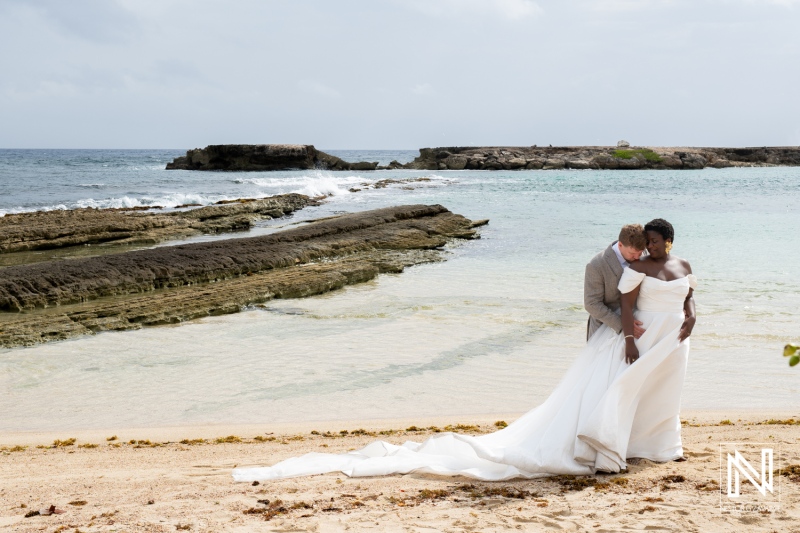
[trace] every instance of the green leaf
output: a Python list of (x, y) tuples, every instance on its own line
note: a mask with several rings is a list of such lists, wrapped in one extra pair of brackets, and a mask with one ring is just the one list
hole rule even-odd
[(800, 346), (799, 346), (795, 344), (787, 344), (784, 349), (783, 353), (784, 357), (789, 357), (795, 355), (799, 350), (800, 352)]
[(790, 367), (793, 367), (800, 363), (800, 356), (796, 355), (795, 355), (790, 358), (789, 363)]

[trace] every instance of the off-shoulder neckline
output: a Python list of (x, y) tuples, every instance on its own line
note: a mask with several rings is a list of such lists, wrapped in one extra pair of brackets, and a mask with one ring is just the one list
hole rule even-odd
[(645, 279), (648, 279), (647, 278), (659, 281), (666, 283), (671, 283), (677, 281), (684, 280), (688, 280), (689, 278), (692, 274), (690, 274), (686, 276), (677, 278), (673, 280), (662, 280), (662, 279), (651, 276), (649, 276), (645, 274)]
[(695, 275), (691, 273), (685, 276), (677, 278), (673, 280), (664, 280), (651, 276), (650, 276), (643, 272), (639, 272), (629, 267), (626, 267), (626, 270), (629, 270), (635, 274), (643, 276), (643, 279), (647, 278), (652, 279), (666, 283), (671, 283), (677, 281), (686, 279), (687, 281), (691, 276)]

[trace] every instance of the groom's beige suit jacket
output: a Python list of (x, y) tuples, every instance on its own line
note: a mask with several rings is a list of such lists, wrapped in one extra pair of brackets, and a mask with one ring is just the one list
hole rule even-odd
[(594, 256), (586, 266), (584, 288), (584, 307), (590, 315), (587, 326), (587, 341), (597, 330), (604, 323), (618, 333), (623, 329), (619, 312), (621, 294), (618, 288), (618, 284), (623, 272), (623, 268), (613, 248), (616, 241)]

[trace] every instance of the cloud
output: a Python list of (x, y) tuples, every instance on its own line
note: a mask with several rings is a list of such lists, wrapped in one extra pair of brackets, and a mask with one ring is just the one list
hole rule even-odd
[(531, 0), (494, 0), (494, 9), (507, 18), (512, 19), (518, 19), (539, 14), (542, 10), (540, 6)]
[(310, 80), (303, 80), (298, 83), (298, 86), (303, 92), (314, 95), (332, 99), (338, 98), (341, 96), (340, 92), (333, 88), (319, 82)]
[(176, 59), (160, 59), (156, 60), (152, 67), (151, 74), (153, 80), (162, 83), (169, 81), (182, 82), (191, 82), (199, 80), (205, 82), (210, 81), (206, 75), (191, 61), (186, 59)]
[(639, 12), (653, 9), (672, 8), (695, 9), (699, 12), (711, 9), (720, 4), (731, 6), (743, 6), (770, 7), (778, 6), (787, 8), (800, 7), (800, 0), (707, 0), (691, 3), (686, 0), (581, 0), (581, 6), (587, 10), (605, 12)]
[(800, 6), (800, 0), (747, 0), (747, 3), (754, 4), (760, 4), (764, 3), (787, 7), (791, 8), (796, 6)]
[(585, 4), (595, 11), (609, 11), (613, 12), (626, 11), (641, 11), (649, 9), (669, 7), (673, 6), (678, 3), (674, 0), (594, 0)]
[(68, 2), (61, 0), (2, 0), (5, 5), (13, 5), (36, 12), (56, 29), (62, 33), (90, 41), (104, 43), (126, 41), (138, 29), (139, 25), (133, 14), (113, 0), (72, 0)]
[(399, 3), (425, 14), (440, 17), (459, 15), (476, 16), (484, 16), (488, 15), (510, 20), (517, 20), (539, 15), (543, 10), (535, 1), (531, 0), (412, 0)]
[(788, 8), (800, 7), (800, 0), (714, 0), (716, 1), (711, 3), (721, 3), (731, 5), (746, 5), (760, 7), (778, 6)]
[(424, 95), (433, 93), (433, 87), (428, 83), (422, 83), (414, 86), (411, 90), (411, 92), (417, 95)]
[[(235, 142), (267, 138), (355, 148), (390, 146), (412, 147), (440, 142), (487, 144), (583, 144), (623, 131), (639, 144), (797, 144), (796, 98), (790, 89), (800, 86), (800, 69), (790, 68), (800, 54), (800, 0), (568, 0), (564, 3), (514, 0), (391, 0), (386, 2), (246, 0), (229, 3), (209, 0), (0, 0), (0, 85), (0, 147), (96, 147), (191, 146), (225, 138)], [(646, 114), (617, 114), (606, 104), (623, 95), (637, 110), (659, 102), (656, 120)], [(742, 76), (742, 65), (758, 65), (759, 76)]]

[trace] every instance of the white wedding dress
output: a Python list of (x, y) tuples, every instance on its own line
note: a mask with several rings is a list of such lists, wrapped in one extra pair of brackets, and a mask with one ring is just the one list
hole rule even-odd
[(681, 391), (688, 359), (689, 339), (679, 343), (679, 332), (684, 320), (683, 304), (689, 290), (698, 284), (694, 275), (666, 282), (626, 268), (618, 285), (623, 295), (641, 284), (635, 316), (647, 331), (635, 342), (641, 357), (631, 365), (625, 363), (625, 338), (604, 325), (595, 333), (547, 400), (502, 430), (481, 437), (450, 433), (437, 434), (420, 443), (408, 442), (400, 446), (378, 440), (359, 450), (342, 454), (311, 453), (283, 461), (271, 467), (239, 468), (233, 470), (234, 481), (263, 481), (340, 471), (354, 477), (415, 473), (464, 476), (482, 480), (505, 480), (515, 478), (531, 478), (562, 474), (589, 475), (597, 471), (616, 472), (626, 468), (626, 458), (636, 457), (661, 462), (682, 457), (679, 412)]

